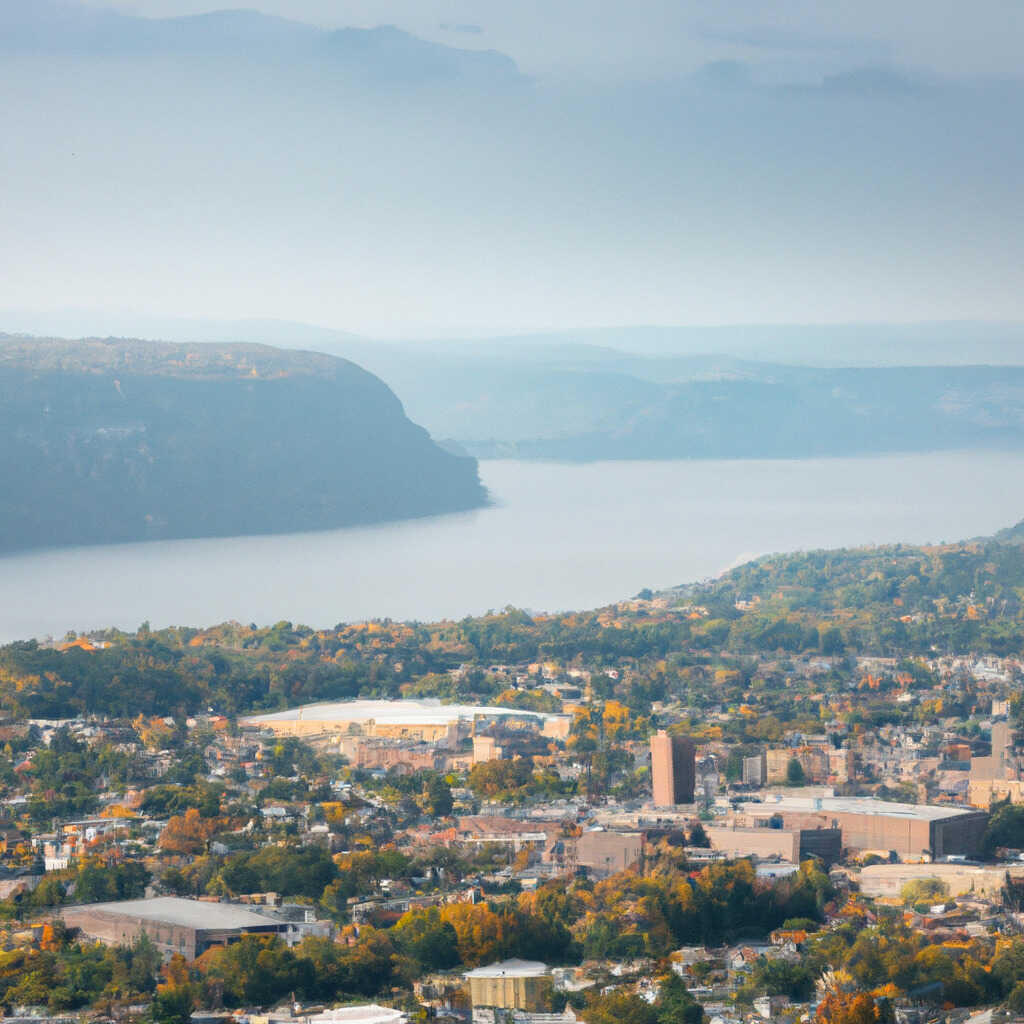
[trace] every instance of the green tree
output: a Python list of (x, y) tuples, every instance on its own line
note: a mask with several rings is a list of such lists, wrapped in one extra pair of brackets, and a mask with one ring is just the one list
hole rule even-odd
[(661, 979), (656, 1006), (658, 1024), (701, 1024), (704, 1016), (703, 1007), (693, 998), (680, 977), (675, 972), (671, 972)]
[(1015, 804), (1006, 802), (994, 807), (984, 836), (983, 847), (987, 856), (992, 856), (997, 848), (1024, 849), (1024, 804)]
[(426, 793), (427, 802), (430, 813), (436, 817), (448, 817), (452, 812), (454, 804), (450, 784), (442, 777), (436, 774), (427, 782)]
[(454, 927), (449, 923), (442, 920), (438, 907), (432, 907), (422, 912), (405, 914), (392, 930), (392, 937), (399, 950), (416, 961), (419, 968), (425, 972), (450, 969), (456, 966), (460, 961), (457, 945), (458, 937)]
[(583, 1017), (586, 1024), (659, 1024), (659, 1015), (657, 1010), (638, 995), (626, 992), (621, 989), (616, 989), (609, 993), (592, 997), (588, 1002), (583, 1012)]
[(711, 844), (710, 840), (701, 822), (697, 821), (693, 824), (687, 839), (687, 845), (696, 848), (710, 848)]
[(906, 906), (916, 907), (923, 904), (933, 904), (948, 895), (948, 886), (938, 878), (920, 878), (909, 881), (901, 887), (900, 896)]

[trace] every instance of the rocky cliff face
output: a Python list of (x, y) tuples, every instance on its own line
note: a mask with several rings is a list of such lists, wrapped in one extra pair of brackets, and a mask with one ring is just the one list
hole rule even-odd
[(246, 345), (178, 345), (118, 340), (65, 341), (6, 338), (0, 346), (0, 550), (149, 539), (317, 530), (480, 507), (486, 500), (474, 460), (446, 452), (405, 416), (400, 402), (382, 381), (350, 362), (328, 356)]

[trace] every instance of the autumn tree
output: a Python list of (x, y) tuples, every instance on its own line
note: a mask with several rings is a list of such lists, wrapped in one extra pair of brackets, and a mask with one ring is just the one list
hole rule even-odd
[(197, 808), (189, 808), (184, 814), (170, 818), (159, 838), (159, 846), (168, 852), (186, 855), (195, 855), (204, 851), (207, 843), (216, 826), (215, 822), (204, 820)]
[(609, 993), (597, 995), (589, 999), (583, 1013), (584, 1024), (659, 1024), (659, 1014), (653, 1006), (638, 995), (617, 989)]
[(819, 1005), (816, 1017), (818, 1024), (882, 1024), (882, 1016), (873, 998), (867, 993), (847, 993), (839, 991), (834, 991), (829, 993)]

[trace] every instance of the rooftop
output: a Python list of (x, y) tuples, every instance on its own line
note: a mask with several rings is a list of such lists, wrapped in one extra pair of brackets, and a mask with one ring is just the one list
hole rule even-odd
[(241, 720), (244, 725), (257, 725), (299, 720), (320, 722), (343, 721), (371, 721), (400, 724), (445, 724), (454, 720), (472, 720), (480, 716), (530, 717), (543, 720), (553, 716), (511, 707), (496, 707), (460, 704), (445, 704), (433, 698), (394, 700), (360, 700), (318, 703), (267, 714), (246, 717)]
[(513, 958), (508, 960), (479, 967), (466, 973), (466, 978), (532, 977), (547, 975), (548, 969), (544, 963)]
[(886, 801), (870, 797), (794, 797), (779, 795), (767, 798), (762, 802), (750, 802), (742, 805), (744, 811), (750, 813), (764, 812), (769, 814), (778, 811), (870, 814), (889, 817), (931, 821), (943, 820), (966, 815), (984, 813), (977, 809), (953, 806), (918, 805)]
[(76, 912), (86, 911), (127, 916), (200, 930), (217, 930), (266, 928), (281, 924), (275, 919), (258, 913), (236, 904), (215, 903), (168, 896), (145, 899), (88, 904), (66, 908)]
[(394, 1024), (405, 1020), (405, 1014), (400, 1010), (375, 1004), (345, 1006), (327, 1010), (309, 1018), (309, 1024)]

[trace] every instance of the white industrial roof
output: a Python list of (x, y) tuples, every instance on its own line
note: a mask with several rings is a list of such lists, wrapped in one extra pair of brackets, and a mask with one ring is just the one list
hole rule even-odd
[(791, 797), (781, 795), (774, 799), (769, 797), (762, 802), (747, 802), (742, 808), (749, 813), (784, 811), (873, 814), (890, 817), (932, 821), (979, 813), (977, 809), (952, 806), (919, 805), (885, 801), (870, 797)]
[(332, 1009), (308, 1017), (308, 1024), (397, 1024), (405, 1019), (405, 1014), (400, 1010), (375, 1004), (367, 1004), (340, 1007)]
[(479, 967), (466, 973), (466, 978), (530, 977), (546, 975), (548, 968), (544, 963), (513, 958), (508, 960)]
[(249, 716), (242, 719), (242, 724), (257, 725), (299, 720), (318, 722), (343, 721), (374, 721), (382, 723), (407, 724), (445, 724), (454, 720), (472, 720), (479, 716), (509, 716), (545, 719), (551, 716), (542, 713), (507, 707), (495, 707), (459, 704), (444, 704), (436, 698), (393, 700), (359, 700), (319, 703), (261, 715)]
[(174, 925), (202, 930), (213, 930), (246, 929), (271, 926), (281, 923), (272, 918), (255, 912), (239, 905), (209, 902), (169, 896), (145, 899), (99, 903), (69, 907), (68, 910), (118, 914)]

